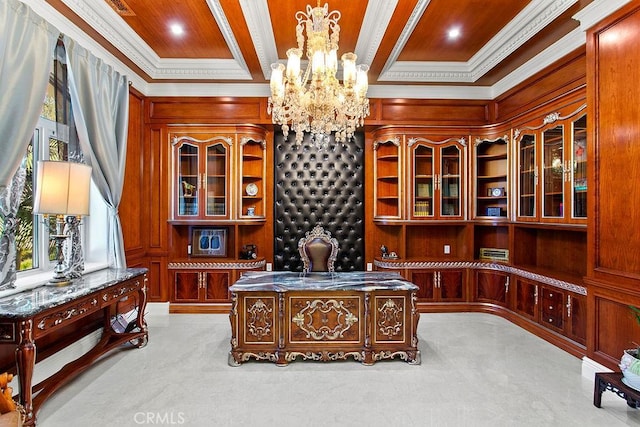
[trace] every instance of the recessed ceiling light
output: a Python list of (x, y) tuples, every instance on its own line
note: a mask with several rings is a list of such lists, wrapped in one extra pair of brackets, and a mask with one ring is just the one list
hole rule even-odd
[(461, 33), (459, 28), (457, 27), (453, 27), (455, 28), (451, 28), (448, 32), (448, 37), (451, 39), (455, 39), (459, 37)]
[(182, 25), (178, 24), (172, 24), (170, 27), (172, 33), (177, 36), (182, 35), (184, 32)]

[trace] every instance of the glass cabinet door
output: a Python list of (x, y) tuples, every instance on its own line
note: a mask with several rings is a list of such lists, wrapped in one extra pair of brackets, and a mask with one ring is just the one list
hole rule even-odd
[(537, 182), (536, 159), (536, 139), (534, 134), (523, 134), (517, 145), (518, 151), (518, 212), (518, 217), (523, 218), (535, 218), (536, 214), (536, 188)]
[(460, 216), (461, 212), (461, 199), (460, 195), (462, 190), (461, 185), (461, 150), (456, 146), (449, 146), (441, 149), (440, 181), (441, 209), (441, 216), (445, 217), (450, 216)]
[(177, 148), (177, 166), (176, 198), (178, 202), (176, 215), (180, 216), (198, 216), (199, 208), (198, 202), (199, 186), (199, 147), (188, 143), (184, 143)]
[(543, 150), (542, 154), (543, 162), (543, 167), (542, 186), (543, 196), (542, 200), (543, 204), (542, 209), (543, 217), (548, 218), (552, 217), (561, 218), (564, 216), (564, 153), (563, 124), (553, 128), (545, 130), (542, 135), (543, 141)]
[(413, 152), (414, 183), (413, 194), (413, 217), (420, 218), (433, 216), (434, 172), (434, 151), (432, 147), (419, 144)]
[(586, 128), (586, 115), (584, 115), (572, 123), (572, 142), (573, 146), (572, 153), (573, 158), (572, 161), (573, 166), (571, 179), (572, 197), (572, 218), (583, 219), (587, 218), (587, 161)]
[(205, 189), (206, 199), (206, 216), (227, 216), (227, 196), (226, 192), (227, 186), (228, 169), (227, 160), (228, 159), (226, 146), (221, 143), (206, 146), (206, 167), (205, 171), (206, 179), (206, 185)]

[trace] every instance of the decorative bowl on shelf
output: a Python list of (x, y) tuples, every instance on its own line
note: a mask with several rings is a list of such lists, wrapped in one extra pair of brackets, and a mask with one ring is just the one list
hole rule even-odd
[(252, 183), (251, 183), (247, 185), (246, 190), (247, 195), (252, 196), (256, 196), (258, 192), (258, 188), (256, 184)]
[(637, 349), (628, 349), (630, 350), (625, 350), (621, 359), (619, 366), (623, 374), (623, 383), (636, 390), (640, 391), (640, 359), (636, 358), (638, 351)]

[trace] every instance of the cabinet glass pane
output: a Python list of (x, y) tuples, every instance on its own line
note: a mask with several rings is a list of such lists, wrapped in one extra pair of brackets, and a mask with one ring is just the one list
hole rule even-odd
[(413, 205), (414, 213), (414, 217), (425, 217), (433, 215), (433, 177), (434, 175), (433, 148), (421, 145), (414, 150), (414, 201)]
[(586, 218), (587, 214), (587, 162), (586, 129), (586, 114), (573, 123), (573, 145), (572, 194), (573, 218)]
[(206, 216), (222, 216), (226, 215), (227, 162), (227, 150), (223, 144), (217, 144), (206, 147), (206, 190)]
[(508, 186), (507, 178), (508, 174), (507, 149), (507, 142), (503, 139), (499, 139), (495, 141), (483, 141), (476, 146), (476, 202), (476, 216), (482, 216), (503, 217), (507, 217), (507, 190)]
[(535, 216), (535, 207), (536, 201), (535, 197), (536, 177), (535, 146), (536, 146), (535, 135), (528, 134), (524, 134), (518, 144), (519, 155), (518, 160), (519, 169), (518, 174), (519, 199), (518, 206), (518, 216), (523, 217), (531, 217)]
[(198, 216), (198, 160), (199, 150), (197, 146), (186, 143), (178, 148), (178, 175), (176, 184), (178, 203), (178, 215), (185, 216)]
[(461, 172), (461, 154), (458, 147), (453, 146), (443, 148), (441, 152), (441, 216), (460, 216), (460, 210)]
[(560, 125), (554, 128), (543, 131), (543, 217), (563, 217), (564, 197), (563, 187), (564, 179), (563, 125)]

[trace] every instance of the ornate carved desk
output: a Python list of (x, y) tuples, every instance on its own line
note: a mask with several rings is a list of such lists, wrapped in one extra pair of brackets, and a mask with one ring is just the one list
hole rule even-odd
[[(25, 425), (36, 425), (36, 413), (44, 401), (60, 387), (85, 370), (103, 354), (127, 342), (139, 347), (146, 345), (148, 334), (144, 314), (146, 303), (146, 269), (107, 269), (85, 275), (64, 287), (40, 286), (36, 288), (0, 299), (0, 344), (16, 344), (16, 362), (20, 389), (19, 398), (26, 412)], [(95, 347), (77, 359), (67, 364), (56, 373), (36, 385), (31, 385), (36, 359), (36, 342), (41, 338), (103, 309), (104, 325), (101, 338)], [(111, 320), (117, 313), (117, 303), (128, 297), (135, 298), (138, 311), (133, 331), (118, 333), (112, 328)]]
[(413, 364), (420, 364), (417, 333), (419, 315), (415, 305), (417, 286), (393, 272), (298, 273), (294, 272), (247, 272), (231, 287), (232, 303), (230, 318), (232, 333), (229, 365), (236, 366), (252, 358), (274, 362), (279, 365), (285, 365), (299, 357), (303, 360), (331, 361), (351, 357), (369, 366), (378, 360), (399, 358)]

